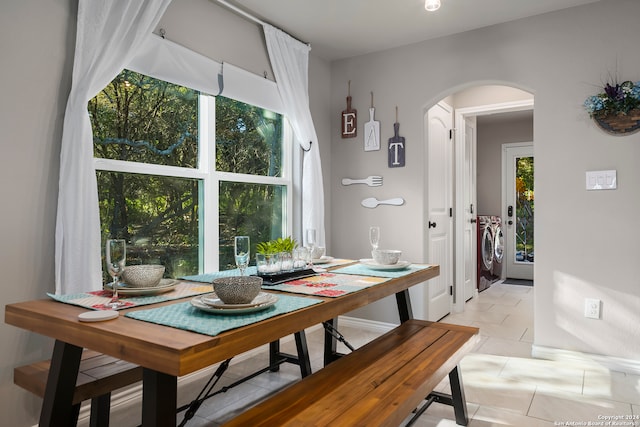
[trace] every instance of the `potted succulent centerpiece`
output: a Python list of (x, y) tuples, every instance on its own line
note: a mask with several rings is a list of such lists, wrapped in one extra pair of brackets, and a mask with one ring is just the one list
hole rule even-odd
[(289, 236), (285, 238), (280, 238), (269, 241), (258, 243), (256, 246), (256, 262), (258, 274), (271, 274), (278, 273), (282, 271), (288, 271), (293, 269), (293, 259), (292, 255), (294, 250), (298, 245), (295, 239)]
[(612, 84), (608, 83), (603, 87), (603, 92), (587, 98), (584, 103), (585, 108), (589, 114), (600, 127), (607, 132), (616, 135), (628, 134), (636, 132), (640, 129), (640, 82), (626, 81), (620, 84), (616, 83)]

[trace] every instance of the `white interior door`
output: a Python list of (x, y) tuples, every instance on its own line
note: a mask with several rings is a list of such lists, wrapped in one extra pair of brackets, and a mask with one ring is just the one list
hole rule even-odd
[(534, 163), (534, 152), (532, 143), (524, 144), (503, 144), (503, 202), (504, 209), (503, 214), (502, 229), (505, 236), (503, 265), (506, 270), (505, 278), (511, 278), (533, 280), (534, 250), (533, 230), (534, 222), (534, 193), (533, 189)]
[(436, 321), (450, 313), (452, 300), (450, 293), (453, 285), (453, 256), (452, 209), (453, 171), (452, 108), (445, 104), (440, 103), (430, 109), (425, 116), (425, 135), (427, 135), (427, 181), (426, 185), (427, 193), (425, 200), (427, 201), (426, 214), (428, 224), (426, 230), (427, 262), (440, 265), (440, 275), (427, 283), (427, 316), (428, 320)]
[(477, 290), (477, 241), (476, 186), (475, 180), (476, 174), (476, 156), (475, 152), (477, 139), (476, 130), (476, 117), (473, 116), (464, 118), (464, 174), (463, 178), (464, 194), (463, 211), (464, 209), (464, 237), (463, 241), (464, 249), (464, 300), (467, 301), (475, 295)]

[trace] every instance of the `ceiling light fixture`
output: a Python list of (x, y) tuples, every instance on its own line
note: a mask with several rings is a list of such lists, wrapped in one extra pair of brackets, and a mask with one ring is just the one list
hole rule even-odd
[(440, 0), (425, 0), (425, 10), (430, 11), (432, 12), (437, 10), (440, 8), (441, 4)]

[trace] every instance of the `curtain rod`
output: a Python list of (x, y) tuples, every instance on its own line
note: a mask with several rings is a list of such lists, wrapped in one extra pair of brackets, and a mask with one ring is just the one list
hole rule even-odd
[(310, 44), (299, 39), (295, 37), (283, 30), (277, 27), (272, 24), (266, 22), (243, 10), (234, 5), (229, 3), (225, 0), (214, 0), (218, 3), (222, 5), (245, 18), (258, 24), (263, 26), (266, 25), (270, 25), (286, 33), (293, 38), (298, 41), (310, 47)]

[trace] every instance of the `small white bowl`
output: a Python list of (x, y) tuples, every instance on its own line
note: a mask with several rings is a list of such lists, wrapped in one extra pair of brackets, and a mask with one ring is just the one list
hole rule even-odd
[(263, 278), (255, 276), (233, 276), (231, 277), (224, 277), (213, 280), (213, 287), (216, 294), (225, 304), (247, 304), (252, 302), (260, 292)]
[(133, 265), (125, 267), (125, 268), (122, 274), (122, 279), (124, 283), (130, 287), (137, 288), (148, 288), (157, 286), (162, 278), (165, 271), (165, 267), (161, 265)]
[(402, 253), (402, 251), (398, 250), (389, 250), (380, 249), (372, 251), (372, 256), (375, 262), (382, 265), (392, 265), (397, 264)]
[(313, 251), (312, 252), (312, 259), (318, 259), (323, 258), (321, 257), (325, 255), (325, 247), (314, 247)]

